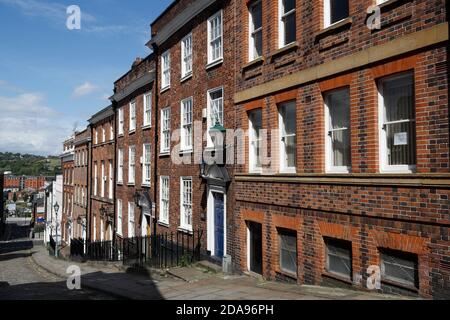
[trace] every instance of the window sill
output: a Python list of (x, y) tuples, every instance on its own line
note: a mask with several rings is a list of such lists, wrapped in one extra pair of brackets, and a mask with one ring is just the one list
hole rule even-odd
[(353, 18), (351, 17), (346, 17), (348, 18), (343, 19), (332, 24), (326, 27), (320, 31), (316, 34), (316, 37), (323, 37), (338, 31), (339, 29), (347, 27), (349, 28), (353, 22)]
[(414, 174), (416, 171), (416, 166), (410, 166), (408, 167), (401, 168), (391, 167), (385, 167), (380, 170), (380, 174)]
[(130, 135), (135, 133), (136, 132), (135, 128), (134, 130), (131, 130), (127, 133)]
[(286, 54), (291, 51), (295, 50), (299, 47), (299, 43), (296, 41), (287, 45), (276, 50), (270, 54), (268, 58), (270, 63), (271, 62), (277, 57)]
[(140, 128), (143, 130), (149, 129), (153, 126), (149, 125), (144, 125)]
[(397, 7), (407, 2), (411, 2), (414, 0), (389, 0), (382, 3), (376, 5), (380, 8), (380, 10), (383, 12), (387, 11), (392, 8)]
[(124, 137), (124, 133), (120, 133), (120, 135), (119, 133), (117, 137), (119, 138), (123, 138)]
[(170, 151), (166, 151), (168, 152), (160, 152), (159, 156), (161, 157), (170, 156)]
[(170, 227), (169, 223), (167, 222), (162, 221), (158, 220), (158, 225), (168, 228)]
[(178, 231), (184, 233), (189, 234), (193, 234), (192, 226), (191, 228), (185, 227), (183, 227), (179, 226), (178, 229)]
[(351, 279), (347, 278), (344, 277), (327, 271), (326, 271), (322, 273), (322, 276), (326, 276), (325, 277), (340, 281), (347, 284), (352, 285), (353, 285), (353, 283)]
[(298, 278), (297, 274), (281, 270), (282, 269), (278, 268), (275, 271), (275, 272), (287, 277), (291, 278), (292, 279), (297, 280)]
[(384, 284), (397, 287), (403, 289), (411, 291), (416, 293), (420, 290), (416, 287), (408, 285), (392, 280), (384, 278), (382, 278), (381, 281), (382, 284)]
[(296, 173), (296, 168), (285, 168), (287, 169), (282, 169), (280, 170), (280, 174), (288, 174), (295, 175)]
[(328, 174), (349, 174), (351, 170), (348, 168), (330, 167), (332, 168), (327, 168), (325, 173)]
[(151, 184), (149, 183), (144, 183), (140, 185), (142, 186), (140, 187), (150, 188), (151, 186)]
[(182, 83), (192, 78), (192, 72), (184, 76), (180, 79), (180, 83)]
[(243, 64), (242, 70), (244, 71), (251, 68), (258, 66), (264, 63), (265, 59), (265, 58), (261, 56), (249, 62), (244, 65)]
[(193, 153), (193, 149), (182, 149), (184, 150), (180, 150), (179, 153), (182, 154), (191, 154)]
[(119, 181), (118, 180), (117, 185), (123, 186), (123, 181)]
[(161, 88), (160, 93), (163, 93), (169, 90), (170, 90), (170, 86), (170, 85), (163, 88)]
[(215, 61), (211, 62), (206, 65), (206, 70), (210, 69), (219, 65), (223, 63), (223, 58), (219, 59)]
[(135, 183), (128, 183), (127, 186), (135, 186)]

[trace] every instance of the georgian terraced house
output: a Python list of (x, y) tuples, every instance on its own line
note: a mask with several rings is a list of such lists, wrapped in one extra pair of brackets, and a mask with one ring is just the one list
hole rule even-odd
[(157, 53), (158, 84), (156, 88), (158, 99), (155, 113), (159, 123), (157, 151), (157, 207), (158, 231), (165, 231), (189, 233), (201, 228), (205, 233), (202, 246), (210, 255), (221, 263), (221, 259), (227, 255), (232, 244), (234, 195), (230, 179), (232, 166), (210, 166), (205, 172), (201, 172), (200, 165), (203, 160), (203, 150), (214, 150), (213, 136), (210, 132), (212, 127), (219, 126), (232, 129), (234, 125), (234, 108), (233, 104), (235, 59), (233, 49), (235, 45), (234, 38), (234, 1), (202, 1), (183, 0), (176, 1), (151, 24), (152, 37), (148, 45)]
[[(151, 24), (152, 32), (148, 45), (154, 52), (146, 58), (136, 60), (130, 70), (115, 83), (111, 106), (94, 115), (89, 122), (92, 139), (88, 184), (87, 239), (96, 241), (166, 232), (190, 234), (197, 229), (203, 230), (202, 253), (217, 263), (251, 275), (301, 284), (347, 285), (364, 288), (371, 274), (381, 272), (381, 291), (436, 298), (450, 298), (449, 206), (450, 184), (448, 77), (448, 1), (412, 0), (176, 0)], [(221, 150), (228, 162), (206, 162), (205, 158), (217, 156)], [(216, 132), (226, 132), (226, 142), (221, 144)]]
[(70, 239), (73, 238), (73, 220), (74, 198), (74, 189), (73, 185), (74, 179), (74, 135), (73, 135), (63, 143), (63, 152), (60, 157), (61, 159), (61, 164), (63, 179), (63, 193), (62, 204), (59, 204), (59, 212), (54, 214), (61, 215), (60, 226), (61, 238), (64, 243), (64, 248), (70, 245)]
[[(137, 59), (128, 72), (115, 82), (114, 89), (114, 94), (111, 99), (114, 105), (116, 124), (116, 148), (115, 152), (117, 165), (116, 172), (115, 204), (116, 216), (116, 235), (120, 238), (128, 238), (136, 236), (145, 236), (150, 235), (152, 224), (152, 207), (155, 197), (153, 184), (155, 180), (153, 176), (154, 171), (155, 137), (155, 126), (153, 114), (154, 96), (155, 68), (154, 54), (144, 59)], [(140, 197), (136, 204), (136, 197)]]

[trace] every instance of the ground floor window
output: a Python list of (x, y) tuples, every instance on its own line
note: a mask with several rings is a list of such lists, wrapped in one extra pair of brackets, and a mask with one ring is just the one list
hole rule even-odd
[(326, 270), (327, 272), (348, 280), (351, 280), (352, 276), (352, 255), (351, 242), (337, 239), (325, 238), (326, 252)]
[(387, 249), (380, 249), (381, 266), (381, 270), (382, 280), (386, 280), (406, 286), (416, 288), (418, 288), (418, 258), (416, 254), (407, 253), (405, 252)]
[(281, 271), (285, 272), (294, 276), (297, 276), (297, 237), (295, 231), (282, 230), (278, 230), (279, 246), (279, 262)]

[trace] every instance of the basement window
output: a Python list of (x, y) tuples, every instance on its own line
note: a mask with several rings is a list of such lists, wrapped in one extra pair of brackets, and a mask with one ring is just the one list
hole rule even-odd
[(352, 255), (351, 242), (337, 239), (325, 238), (326, 252), (326, 271), (331, 274), (337, 275), (337, 276), (346, 280), (351, 280), (352, 276)]
[(407, 253), (405, 252), (387, 249), (380, 249), (381, 267), (381, 272), (382, 280), (386, 280), (390, 282), (397, 283), (400, 285), (409, 287), (414, 288), (418, 288), (418, 258), (416, 254)]
[(281, 271), (285, 272), (296, 277), (297, 275), (297, 237), (295, 231), (279, 230), (278, 236), (279, 238), (279, 259), (280, 267)]

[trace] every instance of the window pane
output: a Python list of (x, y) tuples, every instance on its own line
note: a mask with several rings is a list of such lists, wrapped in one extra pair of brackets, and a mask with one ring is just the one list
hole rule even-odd
[(348, 0), (330, 0), (330, 10), (331, 12), (330, 23), (333, 23), (339, 21), (348, 17), (349, 15), (349, 7)]
[(296, 274), (297, 272), (297, 254), (296, 243), (297, 241), (295, 233), (286, 233), (282, 232), (284, 233), (279, 233), (280, 257), (280, 268), (285, 271)]
[(254, 49), (253, 58), (257, 58), (261, 56), (262, 56), (262, 31), (258, 31), (260, 32), (256, 32), (253, 36), (254, 42)]
[(285, 43), (283, 44), (288, 44), (294, 42), (296, 39), (296, 17), (295, 13), (291, 13), (293, 14), (290, 14), (284, 18), (285, 28), (284, 27), (285, 35)]
[(324, 240), (326, 244), (327, 258), (327, 271), (337, 274), (346, 278), (351, 279), (352, 268), (351, 263), (351, 243), (346, 241), (337, 240), (329, 239)]
[(389, 250), (383, 250), (381, 253), (381, 262), (382, 276), (388, 279), (404, 284), (412, 286), (418, 286), (418, 262), (417, 255), (400, 252)]
[(344, 90), (335, 91), (328, 94), (326, 98), (329, 112), (329, 134), (331, 138), (332, 166), (351, 166), (350, 131), (350, 106), (349, 89), (342, 89)]
[(295, 4), (296, 0), (283, 0), (284, 6), (284, 11), (285, 13), (291, 11), (291, 10), (295, 9), (296, 5)]
[(256, 30), (262, 27), (262, 2), (260, 1), (252, 7), (252, 16), (253, 26), (253, 30)]

